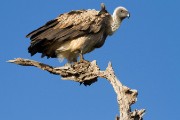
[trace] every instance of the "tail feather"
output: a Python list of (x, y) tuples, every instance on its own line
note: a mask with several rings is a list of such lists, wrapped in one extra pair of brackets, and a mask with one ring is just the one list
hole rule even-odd
[(36, 54), (37, 53), (42, 53), (41, 57), (43, 57), (47, 56), (47, 58), (51, 58), (49, 57), (54, 58), (56, 57), (56, 52), (55, 54), (56, 49), (58, 46), (57, 45), (52, 48), (49, 48), (53, 46), (53, 41), (52, 40), (50, 41), (46, 39), (41, 39), (43, 40), (37, 40), (36, 42), (32, 43), (31, 44), (28, 48), (28, 51), (31, 55), (32, 56)]

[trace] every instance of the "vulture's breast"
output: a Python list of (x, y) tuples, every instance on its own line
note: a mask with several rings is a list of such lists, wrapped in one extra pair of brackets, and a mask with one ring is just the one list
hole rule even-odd
[(60, 47), (56, 50), (58, 53), (68, 51), (72, 53), (76, 53), (82, 51), (83, 54), (90, 52), (95, 49), (96, 44), (98, 44), (99, 40), (100, 42), (101, 37), (97, 37), (97, 35), (90, 35), (92, 34), (84, 36), (83, 36), (75, 39), (64, 42)]

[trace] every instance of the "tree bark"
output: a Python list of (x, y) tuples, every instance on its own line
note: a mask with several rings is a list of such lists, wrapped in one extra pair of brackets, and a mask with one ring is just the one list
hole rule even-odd
[(99, 67), (97, 66), (96, 61), (88, 62), (90, 61), (83, 61), (77, 62), (71, 65), (72, 66), (53, 67), (49, 65), (35, 61), (27, 59), (17, 58), (18, 59), (10, 60), (7, 62), (13, 63), (24, 66), (32, 66), (37, 67), (43, 70), (45, 70), (53, 74), (62, 76), (62, 79), (65, 80), (71, 80), (77, 82), (81, 83), (79, 84), (90, 85), (97, 81), (98, 77), (104, 78), (108, 80), (112, 86), (114, 90), (117, 95), (117, 100), (119, 107), (120, 117), (118, 116), (116, 116), (115, 120), (143, 120), (143, 116), (145, 112), (145, 109), (131, 111), (131, 105), (135, 103), (137, 101), (137, 97), (138, 93), (137, 90), (134, 90), (129, 88), (125, 86), (119, 81), (115, 75), (113, 68), (111, 63), (108, 64), (108, 66), (105, 71), (101, 71)]

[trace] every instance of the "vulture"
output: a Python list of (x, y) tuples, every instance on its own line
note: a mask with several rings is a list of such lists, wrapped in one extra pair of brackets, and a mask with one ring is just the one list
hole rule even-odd
[(60, 15), (56, 18), (46, 23), (46, 24), (39, 28), (33, 31), (26, 36), (26, 37), (31, 39), (30, 46), (28, 47), (28, 51), (32, 56), (38, 53), (42, 53), (41, 57), (54, 58), (67, 59), (68, 63), (76, 62), (79, 56), (80, 60), (84, 60), (83, 55), (92, 51), (97, 48), (98, 48), (102, 47), (106, 40), (107, 36), (111, 36), (120, 26), (123, 20), (130, 17), (130, 14), (126, 8), (120, 6), (115, 9), (113, 15), (110, 14), (106, 9), (104, 4), (102, 2), (101, 6), (101, 10), (97, 11), (93, 9), (83, 10), (74, 10)]

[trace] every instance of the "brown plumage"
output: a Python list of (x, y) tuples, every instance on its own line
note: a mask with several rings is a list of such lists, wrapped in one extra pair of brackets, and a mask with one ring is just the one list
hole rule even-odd
[[(73, 62), (77, 61), (79, 54), (84, 54), (90, 52), (96, 48), (97, 48), (101, 47), (104, 43), (108, 35), (112, 35), (114, 31), (116, 31), (123, 19), (129, 16), (129, 14), (125, 8), (121, 7), (116, 8), (115, 12), (114, 12), (113, 16), (110, 15), (105, 8), (104, 4), (102, 4), (102, 8), (101, 11), (91, 10), (82, 10), (72, 11), (68, 13), (62, 14), (58, 17), (55, 19), (48, 22), (43, 26), (32, 32), (27, 35), (31, 40), (31, 44), (28, 49), (29, 53), (33, 55), (37, 53), (42, 53), (42, 57), (47, 56), (48, 58), (51, 57), (66, 58), (69, 62)], [(115, 15), (119, 12), (123, 12), (121, 16)]]

